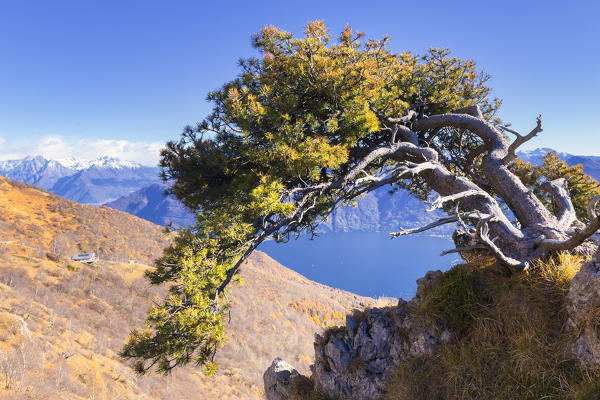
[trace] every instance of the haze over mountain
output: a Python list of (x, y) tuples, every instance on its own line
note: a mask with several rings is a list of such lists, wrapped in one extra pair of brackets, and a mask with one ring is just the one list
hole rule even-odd
[(62, 160), (49, 160), (41, 156), (34, 156), (18, 160), (0, 161), (0, 175), (26, 183), (33, 184), (56, 194), (81, 203), (90, 204), (101, 204), (118, 198), (128, 194), (142, 187), (155, 183), (159, 181), (158, 168), (145, 166), (134, 162), (120, 160), (108, 157), (103, 157), (92, 161), (70, 159)]
[(175, 227), (188, 226), (194, 223), (195, 219), (191, 212), (179, 201), (173, 195), (165, 195), (165, 191), (170, 187), (167, 183), (161, 182), (144, 187), (114, 201), (105, 204), (106, 206), (129, 213), (156, 224), (162, 226), (172, 223)]
[[(165, 196), (164, 192), (169, 187), (159, 179), (157, 167), (143, 166), (137, 163), (106, 157), (91, 161), (73, 160), (50, 160), (38, 156), (18, 160), (0, 161), (0, 175), (39, 186), (61, 196), (86, 204), (105, 204), (113, 208), (124, 211), (162, 226), (171, 223), (176, 227), (191, 225), (194, 221), (192, 214), (172, 196)], [(434, 219), (437, 215), (427, 213), (425, 204), (403, 192), (398, 192), (390, 197), (386, 187), (357, 200), (357, 207), (347, 206), (336, 210), (329, 219), (318, 228), (321, 233), (358, 231), (378, 231), (387, 232), (426, 223)], [(560, 158), (564, 160), (570, 165), (583, 164), (585, 172), (600, 181), (600, 156), (579, 156), (566, 153), (559, 153)], [(518, 153), (520, 158), (534, 164), (542, 163), (543, 156), (553, 149), (542, 148)]]
[[(357, 207), (349, 206), (339, 208), (318, 228), (321, 233), (360, 231), (371, 231), (388, 232), (424, 224), (435, 219), (438, 214), (426, 213), (427, 206), (419, 200), (414, 198), (405, 192), (399, 191), (392, 195), (388, 194), (388, 187), (372, 192), (357, 200)], [(186, 226), (194, 222), (192, 214), (172, 196), (164, 196), (164, 191), (168, 187), (164, 184), (153, 184), (105, 205), (136, 215), (159, 225), (164, 225), (171, 221), (176, 226)], [(585, 172), (589, 174), (597, 180), (600, 180), (600, 156), (578, 156), (565, 153), (559, 153), (560, 157), (570, 165), (583, 164)], [(537, 165), (543, 163), (543, 156), (553, 149), (543, 148), (519, 153), (519, 158)], [(440, 232), (445, 232), (443, 228)]]

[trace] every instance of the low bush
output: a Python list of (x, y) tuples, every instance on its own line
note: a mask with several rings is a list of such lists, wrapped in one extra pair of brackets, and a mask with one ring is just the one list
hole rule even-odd
[(462, 332), (470, 326), (474, 317), (483, 305), (489, 303), (488, 291), (481, 276), (481, 271), (468, 264), (457, 266), (442, 274), (436, 286), (420, 302), (418, 312), (420, 316), (434, 320), (436, 325)]

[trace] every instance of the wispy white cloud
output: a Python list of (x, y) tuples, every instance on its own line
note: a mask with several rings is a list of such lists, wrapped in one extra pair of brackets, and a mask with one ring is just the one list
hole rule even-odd
[(107, 156), (129, 161), (134, 161), (144, 165), (157, 165), (160, 151), (165, 145), (161, 142), (133, 142), (125, 140), (99, 139), (87, 139), (71, 138), (58, 135), (46, 135), (30, 143), (20, 142), (10, 142), (0, 136), (0, 160), (18, 159), (28, 156), (40, 155), (49, 159), (61, 159), (72, 158), (86, 160), (92, 160), (100, 157)]

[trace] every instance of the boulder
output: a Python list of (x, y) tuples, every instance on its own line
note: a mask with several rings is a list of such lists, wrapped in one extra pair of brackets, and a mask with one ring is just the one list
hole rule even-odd
[(276, 358), (265, 372), (263, 376), (265, 392), (267, 400), (294, 400), (298, 397), (296, 393), (297, 391), (297, 381), (303, 377), (292, 366), (280, 358)]

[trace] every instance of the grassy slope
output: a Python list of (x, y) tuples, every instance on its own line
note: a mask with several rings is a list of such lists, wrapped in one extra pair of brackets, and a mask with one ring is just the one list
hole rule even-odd
[(422, 323), (459, 330), (460, 334), (455, 343), (441, 347), (432, 355), (400, 362), (387, 388), (388, 394), (383, 398), (396, 400), (443, 399), (532, 399), (600, 399), (600, 371), (583, 368), (570, 352), (570, 347), (574, 340), (574, 334), (566, 326), (565, 300), (571, 280), (584, 261), (581, 257), (561, 253), (551, 260), (536, 263), (527, 273), (508, 277), (499, 272), (494, 264), (478, 263), (459, 265), (442, 275), (439, 285), (428, 294), (414, 312)]
[[(116, 356), (131, 328), (140, 326), (153, 297), (161, 295), (164, 289), (149, 288), (142, 276), (150, 261), (159, 255), (168, 239), (159, 227), (115, 210), (81, 205), (50, 194), (37, 188), (0, 177), (0, 360), (0, 398), (63, 399), (249, 399), (262, 397), (262, 373), (277, 355), (296, 365), (302, 372), (307, 373), (313, 352), (313, 333), (329, 325), (341, 323), (346, 310), (351, 308), (372, 305), (374, 300), (360, 297), (310, 281), (258, 252), (247, 262), (242, 271), (243, 285), (233, 288), (230, 298), (233, 304), (227, 344), (218, 354), (217, 361), (220, 369), (215, 377), (206, 378), (194, 367), (184, 368), (167, 377), (153, 375), (138, 377)], [(77, 251), (98, 251), (103, 259), (99, 266), (91, 267), (70, 262), (67, 257)], [(129, 259), (141, 261), (132, 263), (122, 261)]]
[(126, 261), (132, 259), (149, 264), (168, 243), (168, 238), (156, 225), (110, 208), (84, 205), (59, 197), (37, 187), (0, 177), (0, 241), (4, 242), (12, 240), (22, 246), (29, 246), (39, 256), (44, 256), (47, 251), (53, 251), (65, 255), (71, 255), (78, 252), (94, 251), (103, 259)]

